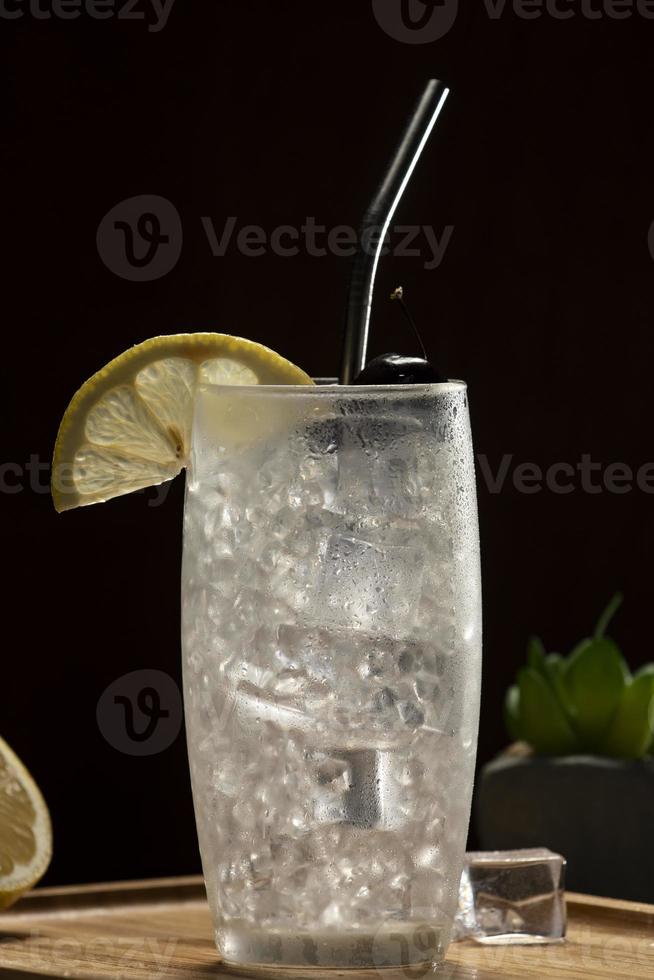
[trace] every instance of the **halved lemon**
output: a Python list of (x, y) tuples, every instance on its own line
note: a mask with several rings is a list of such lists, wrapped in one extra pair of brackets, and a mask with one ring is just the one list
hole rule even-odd
[(49, 812), (41, 794), (29, 773), (7, 744), (0, 737), (0, 910), (8, 907), (39, 880), (47, 869), (52, 853), (52, 834)]
[(261, 344), (216, 332), (155, 337), (135, 346), (107, 364), (78, 390), (65, 412), (55, 444), (52, 474), (52, 497), (58, 511), (98, 502), (170, 480), (185, 467), (189, 454), (195, 390), (199, 381), (219, 385), (309, 385), (314, 382), (303, 370)]

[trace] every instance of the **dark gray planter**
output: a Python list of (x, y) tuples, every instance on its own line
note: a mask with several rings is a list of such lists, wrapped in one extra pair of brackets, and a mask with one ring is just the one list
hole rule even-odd
[(654, 903), (654, 760), (624, 761), (588, 756), (575, 756), (558, 758), (518, 757), (507, 754), (497, 758), (483, 768), (478, 785), (474, 815), (481, 846), (484, 850), (545, 847), (562, 854), (567, 860), (566, 880), (568, 889), (599, 895)]

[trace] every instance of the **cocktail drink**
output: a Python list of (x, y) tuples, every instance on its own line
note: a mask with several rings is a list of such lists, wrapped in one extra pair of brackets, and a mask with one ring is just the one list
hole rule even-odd
[(446, 948), (458, 894), (470, 808), (479, 708), (481, 611), (478, 538), (473, 462), (465, 384), (451, 383), (412, 386), (236, 387), (201, 384), (197, 391), (186, 499), (183, 576), (183, 643), (187, 733), (200, 846), (218, 946), (226, 961), (243, 966), (274, 965), (310, 968), (378, 968), (441, 961)]
[[(64, 413), (54, 451), (52, 493), (58, 511), (84, 506), (164, 482), (187, 468), (183, 581), (183, 638), (186, 721), (198, 834), (218, 950), (236, 968), (428, 968), (444, 959), (457, 901), (469, 815), (479, 710), (481, 611), (477, 514), (466, 386), (447, 381), (425, 355), (389, 354), (366, 361), (374, 280), (390, 222), (449, 92), (435, 79), (429, 81), (362, 225), (361, 243), (375, 239), (373, 250), (359, 246), (351, 272), (340, 385), (315, 386), (303, 370), (261, 344), (220, 333), (166, 335), (138, 344), (109, 363), (80, 388)], [(398, 287), (393, 293), (418, 334)]]

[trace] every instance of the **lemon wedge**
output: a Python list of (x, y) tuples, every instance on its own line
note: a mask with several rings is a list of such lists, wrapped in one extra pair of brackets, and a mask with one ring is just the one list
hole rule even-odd
[(217, 333), (198, 333), (156, 337), (130, 348), (91, 377), (73, 397), (62, 419), (55, 446), (52, 473), (52, 497), (58, 511), (99, 502), (170, 480), (186, 466), (189, 455), (196, 386), (200, 383), (219, 385), (311, 385), (313, 381), (304, 371), (266, 347), (244, 339)]
[(52, 834), (49, 814), (42, 796), (32, 778), (23, 765), (6, 743), (0, 738), (0, 910), (7, 908), (40, 879), (47, 868), (52, 854)]

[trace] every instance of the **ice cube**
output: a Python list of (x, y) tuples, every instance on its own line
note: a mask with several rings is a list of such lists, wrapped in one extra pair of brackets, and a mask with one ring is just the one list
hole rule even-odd
[(234, 706), (241, 724), (248, 729), (255, 722), (269, 723), (282, 730), (289, 731), (311, 729), (314, 724), (313, 718), (296, 707), (291, 700), (277, 695), (272, 691), (267, 691), (246, 680), (238, 683), (234, 702)]
[[(337, 513), (346, 514), (359, 513), (370, 508), (386, 517), (394, 510), (390, 505), (389, 492), (400, 502), (403, 514), (408, 505), (412, 508), (415, 485), (412, 474), (407, 480), (406, 473), (413, 474), (415, 467), (412, 462), (416, 453), (415, 433), (422, 431), (422, 425), (418, 419), (394, 414), (386, 417), (372, 417), (355, 412), (313, 420), (307, 428), (305, 435), (308, 454), (313, 463), (308, 473), (309, 485), (316, 482), (316, 490), (322, 489), (323, 497), (322, 506)], [(316, 467), (322, 472), (317, 483), (312, 474)]]
[(410, 631), (420, 597), (425, 553), (416, 545), (399, 546), (373, 543), (356, 535), (333, 533), (326, 543), (322, 587), (315, 596), (321, 603), (323, 617), (327, 614), (333, 625), (355, 626), (375, 632), (383, 631), (392, 636), (405, 635)]
[(472, 938), (480, 943), (515, 945), (559, 942), (566, 936), (566, 912), (564, 888), (565, 858), (545, 848), (508, 851), (471, 852), (466, 855), (460, 888), (459, 907), (455, 923), (455, 938)]
[(345, 823), (360, 828), (394, 829), (406, 823), (407, 817), (401, 804), (404, 798), (397, 776), (398, 764), (397, 756), (392, 752), (370, 749), (357, 750), (343, 750), (336, 756), (322, 764), (316, 773), (317, 780), (321, 785), (321, 792), (316, 793), (315, 817), (320, 821)]
[(410, 433), (423, 431), (423, 423), (410, 415), (395, 414), (385, 416), (361, 414), (356, 412), (348, 412), (342, 415), (323, 416), (319, 419), (310, 421), (306, 428), (304, 438), (311, 454), (331, 454), (349, 447), (355, 447), (360, 450), (385, 451), (398, 440)]

